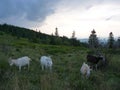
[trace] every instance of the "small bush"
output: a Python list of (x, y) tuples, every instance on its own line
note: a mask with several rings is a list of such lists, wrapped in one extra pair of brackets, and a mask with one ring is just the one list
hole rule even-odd
[(6, 69), (4, 70), (8, 69), (8, 61), (6, 55), (5, 55), (2, 53), (0, 53), (0, 69)]

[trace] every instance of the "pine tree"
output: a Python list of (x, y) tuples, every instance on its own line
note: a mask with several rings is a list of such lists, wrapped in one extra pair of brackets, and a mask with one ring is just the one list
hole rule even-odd
[(108, 48), (113, 48), (114, 46), (114, 42), (115, 42), (113, 33), (111, 32), (109, 33), (108, 44)]
[(90, 47), (93, 48), (97, 48), (99, 44), (99, 42), (95, 31), (94, 28), (92, 32), (91, 30), (91, 34), (90, 34), (88, 42)]
[(58, 32), (58, 28), (56, 26), (55, 31), (55, 36), (59, 36)]
[(75, 39), (75, 31), (73, 31), (72, 35), (72, 39)]

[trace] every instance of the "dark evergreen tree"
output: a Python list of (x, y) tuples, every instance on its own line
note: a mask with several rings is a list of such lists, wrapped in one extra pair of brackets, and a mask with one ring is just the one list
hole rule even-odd
[(75, 38), (75, 31), (73, 31), (72, 36), (71, 38)]
[(55, 36), (59, 36), (58, 32), (58, 28), (56, 26), (55, 31)]
[(70, 43), (69, 39), (65, 36), (61, 37), (63, 38), (62, 41), (63, 44), (64, 42), (64, 45), (70, 45)]
[(108, 48), (113, 48), (114, 47), (114, 43), (115, 43), (114, 37), (112, 32), (109, 33), (108, 44)]
[(94, 28), (92, 32), (91, 30), (91, 33), (89, 37), (88, 44), (89, 42), (89, 47), (94, 48), (98, 48), (99, 44), (99, 42), (95, 31)]
[(118, 37), (117, 42), (117, 47), (120, 48), (120, 37)]

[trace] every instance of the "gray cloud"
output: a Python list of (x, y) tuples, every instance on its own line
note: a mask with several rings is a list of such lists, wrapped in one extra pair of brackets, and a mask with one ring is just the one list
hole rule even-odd
[(75, 7), (73, 8), (78, 7), (83, 7), (87, 10), (88, 10), (93, 7), (97, 5), (98, 5), (102, 4), (100, 5), (105, 4), (120, 4), (120, 0), (70, 0), (72, 1), (68, 0), (61, 0), (61, 5), (60, 3), (61, 7), (63, 5), (65, 7)]
[(89, 9), (93, 7), (94, 5), (106, 2), (111, 2), (120, 3), (120, 0), (71, 0), (73, 1), (67, 0), (1, 0), (0, 3), (0, 19), (8, 18), (10, 17), (14, 17), (14, 16), (19, 18), (20, 16), (20, 18), (23, 17), (29, 20), (34, 21), (43, 21), (46, 17), (47, 16), (53, 13), (54, 13), (55, 6), (56, 7), (58, 6), (56, 6), (59, 2), (63, 2), (59, 5), (62, 6), (62, 5), (66, 7), (67, 6), (85, 6), (85, 9)]
[[(27, 27), (29, 28), (30, 27), (40, 26), (43, 21), (44, 21), (46, 17), (54, 13), (55, 9), (57, 9), (57, 7), (64, 8), (62, 9), (67, 8), (73, 9), (77, 7), (82, 7), (87, 10), (91, 9), (93, 7), (98, 4), (109, 3), (120, 4), (120, 0), (70, 0), (72, 1), (68, 0), (0, 0), (0, 23), (5, 23), (12, 24), (20, 26)], [(112, 18), (112, 20), (115, 18), (111, 17), (107, 17), (109, 18), (106, 18), (106, 20), (111, 20)]]
[(113, 15), (104, 19), (107, 21), (111, 21), (109, 20), (116, 21), (120, 21), (120, 14), (115, 14), (117, 15)]
[(114, 17), (112, 16), (107, 18), (104, 20), (108, 21), (112, 19)]
[(54, 8), (55, 6), (58, 2), (58, 0), (1, 0), (0, 3), (0, 19), (4, 19), (12, 17), (17, 17), (19, 18), (24, 17), (26, 19), (33, 21), (43, 21), (46, 17), (47, 16), (53, 13), (54, 12)]

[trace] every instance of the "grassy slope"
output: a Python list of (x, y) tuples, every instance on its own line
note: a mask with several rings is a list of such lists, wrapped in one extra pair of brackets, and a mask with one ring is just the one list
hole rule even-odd
[[(111, 60), (109, 64), (104, 70), (92, 71), (91, 76), (89, 79), (85, 79), (81, 77), (80, 71), (79, 71), (82, 64), (82, 63), (86, 61), (85, 57), (88, 50), (84, 48), (80, 47), (55, 46), (49, 45), (43, 45), (31, 43), (24, 39), (18, 39), (14, 37), (4, 34), (0, 36), (0, 90), (119, 90), (120, 88), (119, 84), (120, 82), (120, 67), (119, 69), (120, 63), (120, 55), (114, 55), (114, 53), (110, 59)], [(8, 59), (11, 55), (15, 58), (16, 58), (27, 55), (32, 59), (29, 72), (26, 67), (22, 68), (22, 72), (19, 72), (17, 67), (13, 66), (14, 67), (10, 67), (8, 64)], [(39, 58), (43, 55), (51, 55), (53, 60), (54, 66), (53, 64), (53, 69), (52, 73), (46, 70), (47, 71), (41, 71), (40, 63), (39, 62)]]

